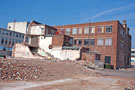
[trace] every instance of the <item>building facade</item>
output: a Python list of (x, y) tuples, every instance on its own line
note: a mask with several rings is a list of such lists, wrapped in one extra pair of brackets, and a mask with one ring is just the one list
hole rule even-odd
[[(0, 29), (0, 55), (3, 55), (7, 53), (9, 55), (11, 55), (13, 45), (16, 43), (20, 43), (24, 41), (24, 34), (22, 33), (17, 32), (5, 29), (1, 28)], [(10, 50), (10, 54), (9, 52)]]
[(9, 30), (19, 32), (25, 34), (26, 34), (29, 23), (30, 22), (25, 21), (27, 22), (17, 22), (13, 21), (15, 22), (9, 22), (7, 28)]
[[(125, 20), (124, 20), (122, 25), (119, 21), (113, 21), (97, 22), (93, 23), (75, 24), (69, 25), (55, 26), (53, 27), (57, 28), (59, 34), (63, 34), (68, 35), (74, 38), (74, 46), (81, 47), (85, 47), (89, 48), (89, 51), (87, 51), (88, 57), (84, 57), (84, 54), (82, 57), (83, 60), (90, 60), (91, 62), (95, 62), (93, 61), (98, 60), (111, 65), (116, 69), (117, 68), (121, 68), (130, 66), (130, 62), (131, 42), (131, 36), (129, 33), (129, 28), (128, 28)], [(94, 59), (93, 56), (93, 54), (94, 55)], [(90, 57), (91, 55), (92, 57)]]

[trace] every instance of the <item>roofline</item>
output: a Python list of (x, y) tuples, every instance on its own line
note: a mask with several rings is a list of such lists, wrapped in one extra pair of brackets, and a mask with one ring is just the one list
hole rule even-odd
[(87, 24), (92, 23), (93, 24), (98, 23), (111, 22), (119, 22), (119, 20), (111, 20), (113, 21), (108, 21), (96, 22), (90, 22), (86, 23), (74, 24), (62, 25), (56, 25), (52, 27), (64, 26), (75, 25)]
[(10, 32), (15, 32), (20, 34), (24, 34), (24, 35), (26, 34), (15, 31), (3, 28), (0, 28), (0, 30), (3, 29), (1, 30), (6, 30)]

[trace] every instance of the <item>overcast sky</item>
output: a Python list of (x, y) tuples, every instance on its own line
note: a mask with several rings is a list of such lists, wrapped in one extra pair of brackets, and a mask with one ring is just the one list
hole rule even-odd
[(89, 21), (89, 19), (93, 22), (103, 21), (118, 20), (122, 23), (122, 22), (124, 18), (127, 22), (129, 28), (131, 29), (130, 32), (132, 36), (132, 47), (135, 48), (135, 0), (0, 0), (0, 27), (2, 28), (6, 28), (8, 22), (17, 21), (30, 21), (35, 20), (44, 24), (53, 25), (61, 25), (72, 24), (85, 23)]

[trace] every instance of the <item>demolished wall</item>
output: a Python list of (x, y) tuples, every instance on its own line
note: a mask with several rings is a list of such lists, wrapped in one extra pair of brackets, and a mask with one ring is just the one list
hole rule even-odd
[[(62, 60), (68, 60), (66, 59), (75, 60), (79, 58), (80, 58), (80, 50), (62, 50), (62, 46), (54, 47), (51, 49), (49, 49), (49, 46), (52, 45), (52, 37), (45, 37), (43, 40), (43, 37), (42, 39), (40, 35), (39, 42), (39, 47), (43, 49), (45, 52), (49, 53), (53, 56)], [(46, 57), (47, 55), (47, 54), (42, 52), (37, 52), (39, 53), (43, 53)]]
[(42, 57), (36, 56), (33, 55), (28, 46), (27, 46), (22, 43), (16, 43), (13, 48), (12, 56), (18, 58), (38, 58), (42, 59)]

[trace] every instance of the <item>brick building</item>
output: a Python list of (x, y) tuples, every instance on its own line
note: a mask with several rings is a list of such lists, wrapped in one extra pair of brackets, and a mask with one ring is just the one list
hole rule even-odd
[(102, 62), (110, 64), (116, 69), (117, 68), (125, 68), (129, 66), (130, 66), (130, 61), (131, 43), (131, 36), (129, 33), (129, 28), (128, 28), (125, 20), (124, 20), (122, 25), (119, 21), (112, 21), (98, 22), (92, 23), (74, 24), (70, 25), (54, 26), (54, 27), (58, 29), (58, 33), (68, 35), (74, 38), (73, 45), (79, 47), (89, 47), (89, 50), (85, 52), (82, 53), (82, 55), (81, 59), (84, 60), (88, 60), (92, 62), (93, 62), (96, 60), (102, 61)]

